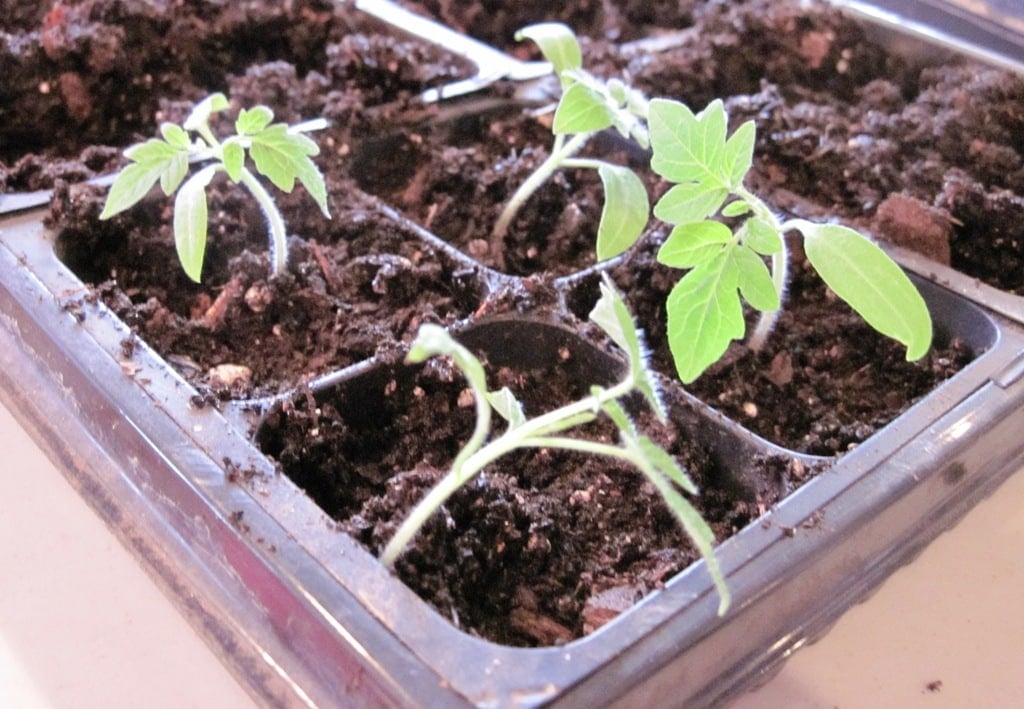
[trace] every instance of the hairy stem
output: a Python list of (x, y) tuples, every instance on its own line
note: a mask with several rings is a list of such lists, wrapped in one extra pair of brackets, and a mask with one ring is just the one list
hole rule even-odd
[(206, 143), (209, 149), (219, 155), (219, 151), (221, 147), (220, 141), (216, 138), (208, 124), (203, 124), (196, 126), (194, 130), (201, 136)]
[(566, 142), (563, 135), (556, 136), (552, 152), (544, 162), (522, 183), (506, 204), (494, 226), (490, 241), (490, 253), (499, 271), (505, 267), (504, 250), (504, 240), (513, 219), (530, 197), (570, 158), (583, 148), (593, 133), (579, 133)]
[[(757, 352), (764, 347), (778, 319), (780, 308), (769, 311), (762, 311), (755, 326), (748, 339), (747, 344), (752, 351)], [(771, 265), (772, 281), (778, 295), (782, 299), (788, 279), (788, 250), (784, 245), (782, 249), (771, 256)]]
[[(784, 226), (775, 215), (764, 203), (761, 199), (741, 186), (735, 193), (748, 204), (755, 215), (769, 224), (781, 236), (782, 248), (771, 256), (771, 268), (772, 282), (781, 302), (788, 282), (789, 256), (784, 236)], [(780, 308), (769, 311), (762, 311), (754, 328), (747, 340), (748, 347), (755, 352), (760, 351), (765, 345), (778, 319)]]
[(287, 266), (287, 237), (285, 223), (272, 197), (250, 170), (243, 167), (241, 174), (240, 182), (247, 188), (257, 201), (266, 218), (270, 239), (269, 245), (272, 274), (277, 275), (283, 272)]

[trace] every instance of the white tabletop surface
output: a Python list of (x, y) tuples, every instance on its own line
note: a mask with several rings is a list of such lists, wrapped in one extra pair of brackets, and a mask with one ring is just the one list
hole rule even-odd
[[(0, 447), (7, 462), (0, 478), (0, 679), (0, 707), (251, 707), (250, 699), (136, 563), (6, 411), (0, 405)], [(939, 538), (911, 565), (894, 574), (869, 601), (850, 610), (823, 640), (794, 654), (777, 677), (736, 704), (743, 709), (773, 708), (942, 707), (1024, 707), (1024, 475), (1018, 474), (949, 533)]]

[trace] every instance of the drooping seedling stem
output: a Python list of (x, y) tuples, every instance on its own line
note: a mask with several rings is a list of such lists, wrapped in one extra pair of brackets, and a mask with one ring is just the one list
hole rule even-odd
[[(629, 368), (620, 381), (608, 388), (593, 386), (589, 395), (530, 419), (508, 388), (488, 392), (485, 372), (479, 360), (438, 325), (423, 325), (411, 347), (408, 362), (420, 362), (437, 355), (450, 357), (469, 382), (476, 409), (476, 424), (472, 435), (455, 458), (449, 470), (405, 518), (380, 555), (384, 565), (392, 566), (427, 521), (448, 501), (451, 496), (493, 462), (516, 450), (528, 448), (560, 449), (613, 458), (633, 465), (652, 483), (704, 559), (720, 595), (720, 613), (727, 609), (730, 596), (713, 550), (714, 534), (683, 493), (697, 494), (696, 486), (675, 459), (648, 437), (638, 432), (620, 402), (637, 391), (663, 422), (667, 418), (654, 379), (646, 363), (639, 334), (621, 297), (606, 277), (601, 286), (602, 295), (590, 316), (627, 355)], [(603, 415), (615, 424), (619, 433), (619, 445), (564, 434)], [(506, 431), (490, 439), (492, 410), (507, 421)]]

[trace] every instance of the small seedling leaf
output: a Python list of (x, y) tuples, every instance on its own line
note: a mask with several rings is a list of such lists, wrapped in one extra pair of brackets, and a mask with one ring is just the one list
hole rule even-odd
[(205, 190), (219, 166), (212, 165), (198, 172), (182, 185), (175, 200), (173, 218), (173, 228), (177, 253), (182, 266), (189, 278), (196, 282), (200, 282), (207, 239), (208, 217), (207, 199)]
[(107, 219), (129, 208), (146, 196), (155, 183), (159, 180), (165, 193), (169, 195), (177, 188), (187, 171), (188, 161), (187, 151), (176, 147), (163, 140), (154, 138), (128, 148), (123, 152), (132, 162), (119, 173), (109, 191), (100, 219)]
[(229, 102), (224, 94), (218, 92), (207, 97), (198, 103), (193, 109), (183, 124), (183, 128), (188, 131), (195, 131), (202, 127), (206, 127), (212, 114), (221, 111), (226, 110), (229, 106)]
[[(545, 59), (553, 65), (555, 74), (561, 78), (566, 70), (578, 69), (582, 67), (582, 52), (578, 41), (572, 30), (567, 26), (561, 23), (539, 23), (520, 29), (515, 36), (517, 42), (528, 38), (537, 45)], [(563, 88), (567, 87), (566, 79), (562, 78)]]
[[(617, 400), (611, 399), (602, 402), (601, 409), (609, 417), (619, 430), (623, 436), (631, 439), (636, 437), (636, 429), (634, 423), (620, 403)], [(591, 393), (595, 398), (600, 396), (603, 390), (599, 387), (592, 387)]]
[(736, 217), (748, 214), (751, 210), (750, 206), (743, 200), (734, 200), (723, 207), (721, 211), (722, 215), (726, 217)]
[(649, 219), (650, 208), (646, 188), (634, 172), (629, 168), (606, 163), (602, 163), (598, 171), (604, 187), (605, 199), (598, 229), (596, 250), (598, 260), (604, 260), (615, 257), (632, 247), (640, 236)]
[(124, 151), (124, 156), (137, 163), (160, 164), (169, 160), (183, 150), (157, 138), (151, 138), (142, 143), (131, 146)]
[(727, 141), (725, 147), (724, 166), (728, 175), (730, 186), (734, 189), (742, 185), (744, 179), (752, 165), (756, 136), (756, 129), (753, 121), (747, 121), (740, 126)]
[(660, 263), (677, 268), (691, 268), (716, 256), (729, 242), (733, 241), (733, 234), (725, 225), (714, 221), (700, 221), (675, 227), (660, 248), (656, 258)]
[(436, 355), (443, 355), (451, 357), (474, 389), (478, 391), (487, 391), (486, 374), (480, 361), (461, 345), (442, 327), (428, 323), (420, 327), (405, 360), (410, 363), (420, 363)]
[(177, 149), (188, 150), (191, 146), (191, 142), (187, 132), (179, 126), (172, 123), (166, 122), (160, 125), (160, 132), (166, 142)]
[(153, 186), (161, 177), (165, 169), (164, 165), (156, 165), (149, 163), (134, 163), (125, 167), (117, 176), (108, 193), (104, 208), (99, 216), (101, 220), (108, 219), (131, 207), (145, 197)]
[(640, 353), (639, 341), (636, 335), (633, 320), (613, 285), (608, 282), (608, 278), (605, 274), (600, 285), (601, 296), (589, 315), (589, 319), (599, 326), (611, 339), (631, 359)]
[(771, 255), (782, 251), (784, 246), (782, 236), (777, 229), (764, 220), (758, 217), (751, 217), (744, 224), (743, 241), (744, 245), (763, 255)]
[(553, 134), (559, 135), (596, 132), (612, 126), (615, 121), (613, 110), (599, 93), (582, 83), (572, 83), (564, 92), (555, 111), (552, 127)]
[(673, 487), (661, 474), (655, 473), (646, 475), (662, 496), (669, 508), (683, 527), (703, 558), (720, 598), (718, 609), (718, 615), (724, 614), (730, 605), (731, 596), (713, 548), (715, 537), (710, 527), (688, 500)]
[(224, 143), (222, 150), (222, 159), (225, 170), (232, 181), (237, 182), (241, 179), (244, 167), (245, 155), (245, 150), (236, 140), (229, 140)]
[(255, 135), (268, 127), (273, 119), (273, 114), (272, 110), (265, 106), (260, 105), (249, 109), (242, 109), (239, 114), (235, 124), (236, 133), (241, 136)]
[(651, 466), (658, 470), (687, 493), (697, 495), (698, 488), (676, 459), (646, 436), (641, 436), (636, 439), (637, 446)]
[(323, 178), (310, 157), (319, 154), (319, 149), (315, 142), (301, 133), (289, 133), (285, 124), (274, 124), (258, 134), (251, 136), (250, 154), (259, 172), (265, 176), (282, 191), (292, 192), (296, 178), (301, 182), (317, 203), (324, 215), (329, 218), (326, 186)]
[(514, 429), (522, 424), (527, 420), (521, 403), (507, 387), (502, 387), (500, 390), (487, 393), (488, 401), (493, 409), (507, 422), (510, 430)]
[(927, 353), (932, 341), (932, 323), (929, 311), (921, 295), (902, 269), (881, 248), (859, 233), (847, 227), (831, 224), (824, 225), (798, 220), (789, 224), (804, 235), (804, 249), (808, 260), (829, 287), (863, 317), (866, 322), (881, 333), (906, 345), (908, 362), (918, 359)]
[(654, 99), (650, 101), (648, 122), (653, 153), (651, 166), (658, 174), (675, 183), (695, 182), (705, 184), (708, 188), (728, 189), (732, 186), (728, 171), (723, 164), (726, 153), (726, 119), (723, 104), (717, 99), (699, 114), (694, 115), (687, 106), (677, 101)]
[(760, 311), (770, 311), (777, 310), (781, 307), (780, 296), (773, 282), (770, 271), (760, 256), (750, 248), (743, 246), (739, 246), (731, 251), (732, 257), (735, 263), (739, 279), (739, 289), (742, 296), (751, 306)]
[(188, 173), (189, 165), (188, 153), (180, 151), (168, 161), (160, 178), (160, 182), (161, 188), (165, 195), (169, 196), (176, 191)]
[(702, 220), (715, 213), (721, 206), (729, 194), (726, 188), (705, 182), (684, 182), (673, 186), (659, 199), (654, 208), (654, 213), (656, 217), (670, 224), (683, 224)]
[(746, 330), (738, 290), (738, 272), (729, 249), (725, 249), (712, 259), (701, 264), (686, 274), (671, 291), (666, 302), (668, 339), (679, 376), (684, 383), (690, 383), (722, 356), (732, 340), (742, 337)]

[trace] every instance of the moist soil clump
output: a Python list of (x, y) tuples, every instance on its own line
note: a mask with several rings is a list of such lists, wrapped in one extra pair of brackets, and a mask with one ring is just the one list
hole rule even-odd
[[(0, 64), (7, 71), (0, 93), (0, 191), (29, 191), (47, 188), (60, 176), (75, 180), (116, 169), (119, 150), (134, 142), (152, 136), (157, 125), (214, 91), (228, 91), (243, 75), (260, 84), (259, 102), (270, 105), (284, 121), (314, 117), (349, 118), (376, 104), (403, 100), (427, 88), (468, 76), (471, 66), (439, 47), (382, 32), (379, 24), (333, 0), (301, 0), (285, 3), (227, 3), (205, 0), (176, 3), (124, 2), (120, 0), (83, 0), (75, 3), (53, 3), (51, 10), (40, 12), (39, 3), (14, 1), (0, 18)], [(287, 70), (273, 80), (261, 66)], [(252, 94), (236, 86), (236, 99), (249, 101)], [(97, 145), (114, 148), (97, 154)]]
[(169, 223), (169, 207), (163, 199), (150, 200), (128, 217), (98, 222), (104, 194), (97, 189), (69, 190), (63, 182), (56, 192), (52, 212), (63, 224), (59, 245), (63, 260), (94, 284), (92, 292), (196, 386), (226, 399), (273, 395), (320, 375), (375, 356), (388, 359), (397, 345), (411, 340), (422, 323), (449, 325), (469, 315), (481, 303), (482, 287), (474, 266), (443, 247), (422, 241), (411, 227), (393, 218), (370, 199), (334, 202), (334, 219), (303, 231), (304, 237), (290, 239), (288, 272), (271, 277), (267, 255), (258, 249), (267, 239), (262, 214), (236, 189), (210, 191), (210, 209), (221, 216), (215, 221), (201, 284), (190, 281), (177, 263)]
[(538, 55), (531, 47), (515, 41), (515, 32), (528, 25), (541, 22), (561, 22), (573, 28), (578, 35), (587, 39), (620, 42), (636, 40), (666, 29), (681, 29), (692, 25), (695, 8), (702, 4), (699, 0), (652, 1), (634, 0), (557, 0), (553, 1), (535, 0), (513, 3), (491, 0), (403, 0), (402, 4), (417, 12), (430, 16), (457, 30), (525, 59), (537, 59)]

